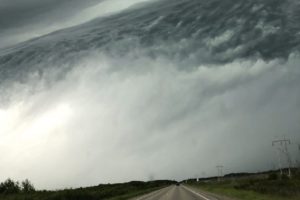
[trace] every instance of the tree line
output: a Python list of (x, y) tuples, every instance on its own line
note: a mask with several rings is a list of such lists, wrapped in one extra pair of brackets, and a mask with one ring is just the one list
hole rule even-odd
[(33, 184), (27, 179), (21, 182), (21, 183), (17, 181), (13, 181), (13, 180), (9, 178), (3, 182), (0, 183), (0, 194), (11, 194), (26, 193), (30, 193), (35, 192), (35, 189)]

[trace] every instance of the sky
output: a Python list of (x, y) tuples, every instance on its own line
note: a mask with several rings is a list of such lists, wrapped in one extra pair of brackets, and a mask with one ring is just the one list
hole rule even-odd
[(8, 46), (50, 33), (54, 31), (73, 26), (78, 25), (96, 18), (120, 11), (138, 3), (142, 3), (150, 0), (125, 0), (121, 1), (117, 0), (87, 0), (83, 1), (79, 0), (23, 0), (0, 0), (0, 48)]
[[(113, 16), (141, 3), (156, 2), (151, 0), (85, 0), (0, 0), (0, 58), (0, 178), (0, 182), (9, 177), (15, 180), (30, 179), (38, 189), (56, 189), (96, 185), (100, 183), (124, 182), (133, 180), (174, 179), (179, 181), (188, 178), (217, 176), (217, 165), (224, 165), (223, 173), (242, 172), (255, 172), (278, 168), (277, 146), (272, 146), (272, 141), (286, 137), (292, 141), (289, 150), (293, 164), (300, 160), (298, 145), (300, 141), (300, 87), (299, 51), (294, 48), (281, 48), (289, 55), (281, 57), (270, 53), (268, 59), (258, 54), (265, 51), (255, 51), (254, 56), (241, 57), (259, 44), (278, 44), (268, 40), (268, 36), (275, 37), (281, 20), (275, 20), (268, 24), (264, 20), (258, 21), (253, 31), (246, 35), (236, 27), (206, 35), (201, 44), (196, 34), (206, 33), (201, 28), (189, 36), (174, 42), (164, 34), (172, 34), (175, 38), (189, 29), (180, 28), (186, 24), (184, 20), (176, 22), (173, 33), (168, 32), (165, 22), (173, 22), (165, 16), (175, 10), (162, 12), (147, 19), (133, 22), (134, 17), (156, 12), (159, 8), (145, 4), (147, 12), (133, 10), (113, 20), (102, 21), (103, 17)], [(288, 12), (291, 25), (297, 9), (294, 5)], [(250, 12), (260, 12), (261, 5), (255, 5)], [(285, 157), (281, 155), (282, 166), (288, 166)], [(244, 19), (239, 17), (235, 22), (242, 25)], [(155, 43), (148, 46), (149, 40)], [(104, 46), (97, 46), (97, 41)], [(87, 22), (84, 26), (76, 26)], [(37, 37), (42, 38), (29, 41)]]

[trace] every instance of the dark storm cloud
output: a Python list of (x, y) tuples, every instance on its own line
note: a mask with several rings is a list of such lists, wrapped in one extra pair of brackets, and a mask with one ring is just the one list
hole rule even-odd
[(0, 48), (22, 42), (32, 38), (38, 37), (52, 32), (58, 30), (83, 23), (97, 17), (103, 16), (109, 13), (124, 9), (133, 5), (133, 4), (145, 1), (146, 0), (128, 0), (124, 1), (114, 0), (109, 1), (103, 0), (87, 0), (83, 1), (79, 0), (23, 0), (25, 1), (17, 0), (0, 0)]
[[(88, 0), (84, 1), (76, 0), (12, 0), (1, 0), (0, 3), (0, 47), (7, 45), (16, 43), (23, 40), (29, 39), (32, 37), (40, 35), (40, 32), (50, 26), (57, 26), (62, 22), (70, 20), (70, 18), (86, 8), (94, 5), (104, 0)], [(17, 37), (12, 37), (15, 35)]]
[[(56, 19), (63, 20), (65, 17), (76, 14), (79, 10), (92, 5), (101, 1), (102, 0), (87, 0), (83, 1), (79, 0), (0, 0), (0, 23), (1, 31), (8, 29), (15, 28), (21, 26), (25, 26), (29, 23), (43, 23), (44, 19), (46, 24), (50, 21)], [(56, 15), (50, 15), (54, 13)]]

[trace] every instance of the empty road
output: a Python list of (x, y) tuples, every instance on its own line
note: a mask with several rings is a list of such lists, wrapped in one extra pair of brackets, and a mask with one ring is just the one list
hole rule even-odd
[(222, 200), (219, 198), (209, 196), (206, 194), (199, 193), (199, 191), (196, 191), (190, 188), (188, 188), (182, 185), (178, 186), (176, 186), (174, 185), (151, 193), (138, 198), (133, 199), (136, 200)]

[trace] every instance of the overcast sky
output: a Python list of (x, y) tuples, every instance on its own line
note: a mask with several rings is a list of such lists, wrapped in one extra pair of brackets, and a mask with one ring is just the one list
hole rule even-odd
[[(233, 38), (240, 27), (234, 26), (227, 30), (208, 34), (200, 47), (193, 37), (201, 32), (201, 28), (173, 43), (164, 36), (162, 41), (156, 34), (168, 33), (168, 30), (156, 29), (156, 25), (163, 21), (164, 17), (160, 15), (146, 19), (145, 32), (133, 31), (134, 38), (124, 23), (124, 29), (110, 30), (108, 25), (107, 35), (92, 27), (87, 34), (83, 31), (84, 38), (69, 31), (24, 44), (19, 48), (6, 50), (5, 46), (10, 45), (68, 27), (77, 25), (99, 17), (123, 11), (144, 0), (0, 0), (0, 48), (4, 48), (0, 52), (0, 93), (0, 182), (10, 177), (16, 180), (30, 179), (38, 189), (52, 189), (96, 185), (100, 183), (119, 182), (135, 180), (170, 179), (182, 180), (187, 178), (213, 176), (217, 175), (216, 165), (224, 165), (224, 173), (239, 172), (254, 172), (279, 168), (276, 147), (272, 147), (272, 140), (281, 139), (285, 136), (293, 141), (289, 148), (294, 165), (299, 158), (298, 145), (300, 141), (300, 84), (299, 51), (282, 49), (290, 54), (284, 59), (275, 56), (267, 60), (262, 58), (256, 51), (253, 57), (246, 58), (238, 57), (266, 39), (270, 43), (267, 36), (277, 31), (275, 25), (280, 24), (278, 20), (265, 26), (265, 21), (258, 21), (253, 34), (245, 34), (238, 39)], [(143, 38), (146, 44), (153, 40), (153, 46), (142, 47), (138, 36), (150, 33), (158, 37)], [(90, 47), (102, 39), (107, 46), (106, 51), (95, 46), (81, 50), (79, 43)], [(179, 35), (184, 22), (180, 21), (174, 27)], [(143, 23), (133, 23), (129, 20), (130, 29), (136, 28)], [(253, 10), (259, 10), (261, 5), (255, 5)], [(236, 23), (243, 23), (243, 19), (238, 18)], [(261, 33), (259, 40), (254, 34)], [(287, 166), (283, 156), (282, 165)], [(109, 37), (115, 33), (115, 40)], [(165, 54), (156, 53), (167, 50)], [(168, 56), (175, 52), (175, 57)], [(162, 28), (169, 27), (163, 23)], [(123, 37), (122, 33), (129, 34)], [(226, 50), (218, 52), (222, 48)]]
[(28, 0), (0, 0), (0, 48), (11, 45), (58, 30), (83, 23), (98, 17), (104, 16), (110, 13), (115, 13), (132, 6), (137, 3), (147, 2), (148, 0), (103, 0)]

